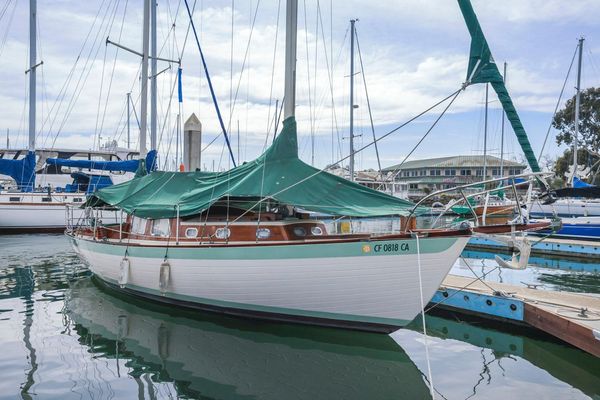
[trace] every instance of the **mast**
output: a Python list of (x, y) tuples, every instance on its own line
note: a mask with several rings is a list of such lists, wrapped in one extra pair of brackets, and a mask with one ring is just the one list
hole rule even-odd
[(147, 127), (148, 75), (148, 63), (149, 41), (149, 31), (150, 9), (150, 2), (155, 0), (144, 0), (143, 29), (143, 43), (141, 77), (141, 87), (140, 124), (140, 141), (139, 139), (140, 147), (140, 157), (145, 157), (147, 153), (146, 141)]
[(29, 126), (29, 140), (28, 148), (30, 152), (35, 152), (36, 112), (36, 69), (37, 65), (36, 56), (37, 50), (36, 45), (37, 25), (36, 21), (37, 15), (37, 0), (30, 0), (30, 22), (29, 26), (30, 30), (30, 41), (29, 54), (30, 58), (29, 65)]
[[(501, 124), (501, 137), (500, 160), (500, 177), (504, 178), (504, 138), (505, 118), (506, 113), (503, 109)], [(503, 80), (506, 86), (506, 84), (507, 63), (505, 62), (504, 61), (503, 75)]]
[(296, 69), (297, 31), (297, 16), (298, 0), (287, 0), (286, 11), (286, 42), (285, 65), (284, 107), (284, 120), (290, 117), (295, 117), (295, 111)]
[(486, 179), (487, 173), (487, 141), (488, 119), (488, 115), (489, 85), (490, 84), (486, 83), (485, 98), (485, 107), (484, 130), (484, 138), (483, 161), (483, 181), (487, 180)]
[(151, 95), (150, 114), (150, 130), (151, 150), (156, 150), (157, 146), (157, 57), (157, 28), (156, 30), (157, 22), (157, 0), (151, 0), (151, 6), (150, 10), (151, 19), (150, 24), (151, 22), (150, 34), (151, 36), (150, 61), (151, 66), (150, 79), (151, 86), (150, 91)]
[(577, 175), (578, 163), (578, 153), (577, 155), (578, 149), (579, 121), (580, 105), (581, 78), (582, 60), (582, 52), (584, 39), (582, 36), (579, 40), (578, 53), (578, 64), (577, 79), (575, 109), (575, 116), (574, 120), (575, 128), (575, 133), (573, 141), (573, 172), (571, 178), (571, 186), (573, 185), (574, 179)]
[(351, 50), (350, 61), (350, 127), (349, 131), (350, 139), (350, 157), (349, 166), (350, 180), (354, 182), (354, 171), (355, 167), (354, 162), (355, 162), (354, 157), (354, 52), (355, 32), (354, 28), (356, 20), (350, 20), (351, 26), (351, 40), (350, 38), (351, 43), (350, 50)]

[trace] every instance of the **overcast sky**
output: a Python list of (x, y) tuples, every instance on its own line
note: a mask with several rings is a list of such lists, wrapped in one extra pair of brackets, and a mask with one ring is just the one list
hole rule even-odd
[[(356, 148), (372, 140), (363, 76), (366, 80), (377, 137), (457, 90), (465, 78), (470, 39), (456, 0), (421, 1), (417, 0), (376, 1), (299, 0), (297, 114), (301, 158), (310, 163), (314, 151), (315, 165), (321, 167), (348, 154), (349, 94), (349, 20), (355, 17), (364, 70), (356, 53), (355, 112)], [(142, 1), (112, 0), (84, 1), (38, 0), (38, 59), (45, 63), (38, 70), (38, 146), (93, 148), (99, 142), (115, 139), (126, 146), (125, 113), (127, 91), (131, 93), (139, 113), (139, 57), (104, 44), (107, 37), (135, 50), (141, 50)], [(600, 2), (592, 0), (572, 2), (557, 0), (472, 1), (498, 66), (508, 62), (507, 85), (537, 155), (540, 150), (579, 36), (585, 36), (583, 87), (599, 85), (600, 67), (597, 17), (600, 13)], [(233, 61), (231, 57), (232, 33), (232, 1), (196, 1), (194, 17), (225, 123), (231, 133), (235, 156), (248, 161), (261, 153), (268, 134), (272, 140), (274, 101), (283, 97), (284, 22), (285, 0), (235, 1), (233, 9)], [(158, 1), (158, 40), (161, 58), (178, 59), (183, 51), (183, 119), (195, 112), (203, 123), (203, 145), (216, 138), (204, 153), (203, 165), (228, 167), (224, 144), (192, 34), (186, 38), (189, 21), (183, 0)], [(25, 146), (27, 125), (28, 6), (27, 0), (5, 0), (0, 6), (0, 89), (2, 128), (10, 128), (11, 146)], [(483, 153), (484, 85), (476, 85), (463, 92), (411, 158)], [(175, 154), (174, 134), (177, 114), (176, 64), (158, 77), (160, 154), (164, 158)], [(441, 108), (380, 142), (380, 154), (383, 167), (400, 162), (436, 118)], [(488, 152), (499, 155), (501, 114), (495, 95), (491, 91), (488, 130)], [(523, 159), (512, 130), (507, 126), (505, 150), (509, 159)], [(356, 159), (358, 168), (377, 167), (375, 152), (369, 148)], [(546, 152), (552, 157), (563, 150), (557, 147), (552, 132)], [(565, 98), (574, 95), (575, 74), (573, 70), (565, 91)], [(132, 147), (137, 146), (138, 127), (132, 114)], [(170, 65), (160, 61), (159, 72)]]

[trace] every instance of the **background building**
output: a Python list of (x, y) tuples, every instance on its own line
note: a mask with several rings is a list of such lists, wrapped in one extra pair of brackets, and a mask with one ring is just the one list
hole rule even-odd
[[(395, 180), (401, 184), (402, 188), (406, 188), (409, 196), (414, 197), (422, 196), (436, 190), (446, 189), (483, 180), (483, 171), (484, 159), (483, 155), (469, 155), (465, 156), (458, 156), (424, 159), (405, 162), (402, 166), (397, 165), (382, 169), (383, 175), (395, 174)], [(500, 178), (500, 158), (487, 155), (487, 179)], [(512, 161), (504, 160), (504, 176), (517, 175), (523, 173), (527, 165)]]

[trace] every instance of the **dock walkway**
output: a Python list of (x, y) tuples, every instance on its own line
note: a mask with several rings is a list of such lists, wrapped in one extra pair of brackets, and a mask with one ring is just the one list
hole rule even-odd
[[(600, 260), (600, 241), (569, 239), (548, 237), (539, 242), (539, 237), (533, 236), (528, 236), (528, 238), (533, 245), (531, 255), (552, 255), (573, 258), (583, 258), (588, 259), (592, 258)], [(506, 244), (494, 240), (488, 237), (471, 237), (466, 249), (500, 251), (506, 251)]]
[(449, 274), (431, 302), (432, 306), (439, 303), (436, 307), (475, 315), (480, 317), (504, 320), (519, 324), (525, 324), (550, 334), (600, 358), (600, 296), (590, 294), (549, 291), (493, 282), (482, 282), (472, 277), (463, 277)]

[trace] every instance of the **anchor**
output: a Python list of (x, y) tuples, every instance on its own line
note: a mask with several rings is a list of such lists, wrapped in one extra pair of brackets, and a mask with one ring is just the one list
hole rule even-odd
[(504, 243), (511, 247), (512, 253), (512, 257), (510, 261), (505, 260), (497, 255), (495, 256), (495, 260), (499, 265), (500, 267), (512, 269), (522, 270), (527, 267), (531, 252), (531, 244), (525, 236), (521, 241), (510, 238), (506, 238), (499, 236), (495, 236), (494, 240)]

